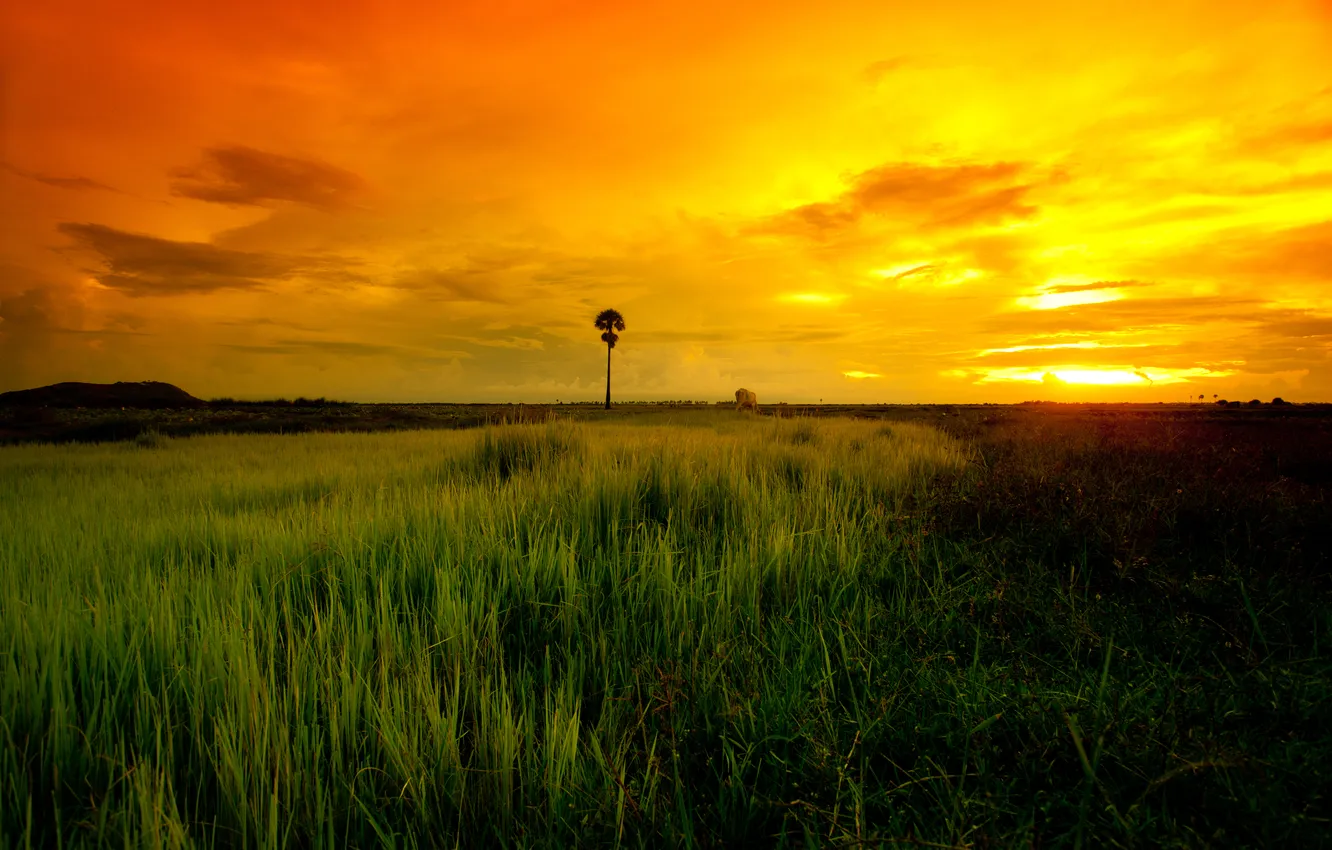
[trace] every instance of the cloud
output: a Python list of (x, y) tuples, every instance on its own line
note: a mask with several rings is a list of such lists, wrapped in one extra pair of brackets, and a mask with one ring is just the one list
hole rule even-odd
[[(472, 361), (475, 355), (467, 351), (443, 349), (426, 346), (405, 345), (349, 340), (287, 338), (264, 342), (240, 343), (222, 343), (219, 348), (236, 354), (270, 358), (282, 358), (282, 365), (261, 365), (260, 371), (292, 368), (293, 364), (315, 366), (321, 370), (331, 368), (348, 370), (348, 374), (366, 375), (357, 369), (370, 369), (379, 377), (371, 382), (380, 391), (392, 387), (401, 392), (402, 385), (385, 376), (395, 369), (411, 372), (429, 371), (452, 365), (459, 368), (463, 360)], [(351, 360), (365, 365), (343, 364), (331, 367), (330, 359)]]
[(1066, 387), (1068, 383), (1052, 372), (1045, 372), (1041, 377), (1041, 383), (1045, 386), (1051, 388)]
[(223, 249), (207, 243), (175, 241), (117, 230), (100, 224), (64, 222), (58, 225), (58, 230), (74, 239), (78, 245), (99, 255), (107, 271), (93, 274), (101, 284), (133, 296), (156, 296), (211, 292), (224, 289), (260, 289), (270, 283), (302, 276), (317, 277), (327, 281), (350, 282), (364, 279), (350, 270), (352, 262), (341, 258), (316, 258)]
[(1223, 296), (1124, 299), (1045, 310), (1005, 311), (994, 315), (981, 325), (984, 330), (1010, 332), (1017, 328), (1026, 333), (1041, 334), (1072, 332), (1122, 331), (1129, 329), (1180, 328), (1210, 322), (1222, 321), (1251, 323), (1254, 319), (1254, 312), (1267, 303), (1263, 299)]
[(946, 229), (998, 224), (1033, 218), (1039, 210), (1025, 199), (1035, 184), (1021, 181), (1029, 167), (1021, 163), (1001, 162), (986, 164), (931, 165), (908, 162), (886, 164), (855, 175), (848, 189), (832, 201), (811, 203), (788, 209), (749, 227), (750, 233), (799, 236), (820, 240), (844, 231), (872, 215), (927, 229)]
[(939, 268), (937, 263), (921, 263), (913, 266), (901, 271), (893, 271), (885, 276), (886, 281), (900, 282), (909, 277), (918, 276), (934, 277)]
[(419, 291), (428, 298), (434, 300), (482, 302), (496, 304), (510, 303), (511, 299), (505, 289), (483, 273), (442, 270), (421, 270), (401, 276), (395, 281), (395, 285), (401, 288)]
[(324, 340), (300, 340), (288, 339), (266, 344), (224, 344), (225, 348), (250, 354), (281, 355), (314, 352), (328, 353), (343, 356), (385, 356), (397, 353), (401, 350), (397, 346), (350, 341)]
[(847, 331), (843, 328), (814, 325), (771, 325), (760, 328), (752, 327), (739, 331), (715, 328), (693, 328), (677, 330), (667, 328), (640, 330), (635, 337), (644, 344), (705, 343), (713, 345), (742, 347), (757, 344), (780, 344), (826, 342), (845, 338)]
[(462, 259), (446, 268), (420, 268), (398, 275), (393, 285), (406, 289), (414, 290), (433, 300), (486, 302), (496, 304), (512, 303), (515, 298), (513, 273), (521, 269), (544, 269), (551, 256), (547, 253), (519, 247), (490, 246), (467, 253)]
[(24, 332), (38, 329), (50, 330), (56, 325), (55, 304), (47, 288), (32, 288), (12, 296), (0, 298), (0, 333)]
[(365, 188), (364, 180), (353, 173), (320, 161), (279, 155), (244, 146), (208, 147), (200, 164), (173, 170), (171, 188), (173, 195), (220, 204), (262, 206), (275, 201), (290, 201), (325, 210), (346, 208)]
[(936, 53), (926, 54), (901, 54), (871, 63), (860, 72), (865, 81), (871, 85), (877, 85), (889, 76), (905, 70), (934, 70), (964, 67), (965, 63), (950, 59)]
[(1028, 232), (990, 232), (966, 234), (939, 248), (939, 253), (953, 257), (955, 262), (971, 267), (983, 269), (988, 273), (996, 273), (1013, 276), (1024, 276), (1030, 272), (1031, 256), (1041, 244)]
[(144, 340), (146, 335), (136, 332), (133, 316), (100, 313), (89, 304), (81, 287), (21, 266), (0, 263), (0, 391), (36, 386), (61, 380), (97, 378), (71, 378), (80, 375), (96, 376), (100, 370), (114, 369), (118, 362), (114, 352), (135, 340)]
[(428, 300), (479, 302), (494, 304), (513, 304), (544, 294), (569, 292), (565, 285), (574, 284), (578, 293), (591, 294), (608, 287), (617, 288), (640, 281), (652, 264), (652, 260), (609, 256), (581, 256), (518, 245), (473, 245), (457, 260), (443, 267), (419, 267), (399, 274), (394, 280), (394, 286), (415, 291)]
[(1299, 339), (1308, 338), (1332, 337), (1332, 317), (1306, 315), (1302, 317), (1269, 322), (1262, 327), (1262, 331), (1279, 336)]
[(1130, 361), (1140, 366), (1151, 367), (1177, 364), (1182, 361), (1196, 362), (1200, 353), (1195, 347), (1170, 344), (1140, 344), (1118, 345), (1109, 344), (1081, 346), (1014, 347), (1019, 350), (990, 350), (980, 353), (974, 358), (962, 362), (968, 364), (985, 364), (986, 368), (1017, 367), (1044, 367), (1054, 360), (1061, 362), (1072, 362), (1089, 367), (1114, 366)]
[(89, 178), (79, 176), (71, 177), (50, 176), (28, 171), (10, 163), (0, 162), (0, 167), (19, 176), (56, 188), (75, 191), (104, 191), (120, 193), (117, 189)]
[(1300, 149), (1312, 146), (1321, 146), (1332, 140), (1332, 120), (1313, 120), (1284, 125), (1247, 139), (1240, 144), (1240, 150), (1245, 153), (1255, 155), (1269, 155), (1291, 149)]
[(878, 83), (882, 78), (911, 64), (912, 57), (901, 55), (878, 61), (872, 63), (864, 69), (863, 75), (868, 82), (872, 84)]
[(1060, 284), (1044, 287), (1043, 291), (1047, 293), (1067, 293), (1093, 291), (1105, 289), (1119, 289), (1151, 286), (1151, 283), (1140, 281), (1129, 280), (1125, 281), (1100, 281), (1078, 284)]
[(84, 300), (76, 288), (30, 268), (0, 262), (0, 335), (33, 337), (73, 331), (84, 326), (86, 315)]
[(522, 350), (544, 350), (545, 344), (543, 340), (529, 337), (512, 336), (508, 337), (498, 338), (459, 337), (464, 341), (483, 346), (499, 348), (506, 348)]
[(1296, 175), (1279, 180), (1223, 187), (1212, 191), (1216, 194), (1238, 196), (1257, 196), (1318, 191), (1323, 191), (1332, 188), (1332, 171), (1316, 171)]
[(1250, 244), (1237, 246), (1237, 268), (1262, 274), (1280, 274), (1315, 278), (1324, 281), (1332, 278), (1332, 219), (1314, 224), (1284, 229), (1254, 240)]
[(1196, 243), (1174, 253), (1143, 260), (1140, 264), (1142, 270), (1179, 276), (1249, 277), (1268, 285), (1299, 279), (1322, 283), (1332, 278), (1332, 219), (1319, 222), (1275, 230), (1235, 229), (1213, 235), (1208, 241)]
[[(1196, 222), (1232, 214), (1236, 211), (1237, 205), (1232, 202), (1209, 201), (1209, 202), (1178, 204), (1124, 217), (1116, 220), (1116, 226), (1124, 229), (1136, 227), (1183, 222)], [(1209, 191), (1208, 187), (1200, 187), (1198, 191)]]

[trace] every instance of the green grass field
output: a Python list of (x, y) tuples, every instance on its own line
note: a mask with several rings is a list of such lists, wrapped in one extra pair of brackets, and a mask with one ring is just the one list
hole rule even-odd
[[(693, 411), (614, 423), (562, 422), (460, 431), (203, 437), (118, 444), (0, 448), (0, 839), (8, 846), (729, 846), (740, 843), (776, 846), (1316, 846), (1331, 827), (1328, 624), (1326, 593), (1226, 540), (1207, 570), (1177, 552), (1188, 593), (1212, 593), (1211, 627), (1195, 628), (1161, 600), (1155, 550), (1138, 546), (1113, 578), (1096, 557), (1108, 544), (1058, 513), (1025, 517), (1031, 494), (1009, 493), (989, 511), (999, 467), (1009, 482), (1067, 477), (1076, 445), (995, 459), (984, 446), (919, 424), (744, 417), (727, 411)], [(1129, 458), (1097, 468), (1123, 516), (1102, 516), (1096, 534), (1133, 536), (1132, 518), (1169, 510)], [(1288, 515), (1315, 523), (1327, 505), (1305, 500)]]

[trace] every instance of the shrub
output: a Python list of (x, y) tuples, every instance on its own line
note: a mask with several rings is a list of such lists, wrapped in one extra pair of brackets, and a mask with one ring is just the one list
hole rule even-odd
[(153, 428), (147, 428), (137, 434), (133, 441), (134, 445), (139, 448), (148, 449), (162, 448), (166, 443), (168, 438)]

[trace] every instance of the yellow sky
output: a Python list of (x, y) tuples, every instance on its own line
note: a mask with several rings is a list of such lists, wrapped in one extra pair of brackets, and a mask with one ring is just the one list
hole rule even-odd
[(325, 396), (363, 400), (593, 400), (604, 393), (605, 350), (591, 319), (606, 306), (626, 315), (612, 382), (617, 398), (726, 399), (741, 385), (767, 399), (847, 401), (1181, 400), (1187, 396), (1332, 400), (1332, 4), (1324, 0), (1123, 3), (654, 2), (174, 2), (50, 0), (5, 6), (0, 26), (0, 391), (63, 381), (166, 380), (200, 396)]

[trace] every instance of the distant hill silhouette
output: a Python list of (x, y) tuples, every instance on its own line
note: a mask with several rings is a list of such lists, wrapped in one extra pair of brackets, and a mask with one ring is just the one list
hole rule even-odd
[(76, 382), (65, 382), (38, 388), (0, 393), (0, 407), (111, 408), (127, 407), (156, 409), (166, 408), (201, 407), (207, 403), (168, 383), (148, 381), (144, 382), (117, 382), (113, 384), (100, 384)]

